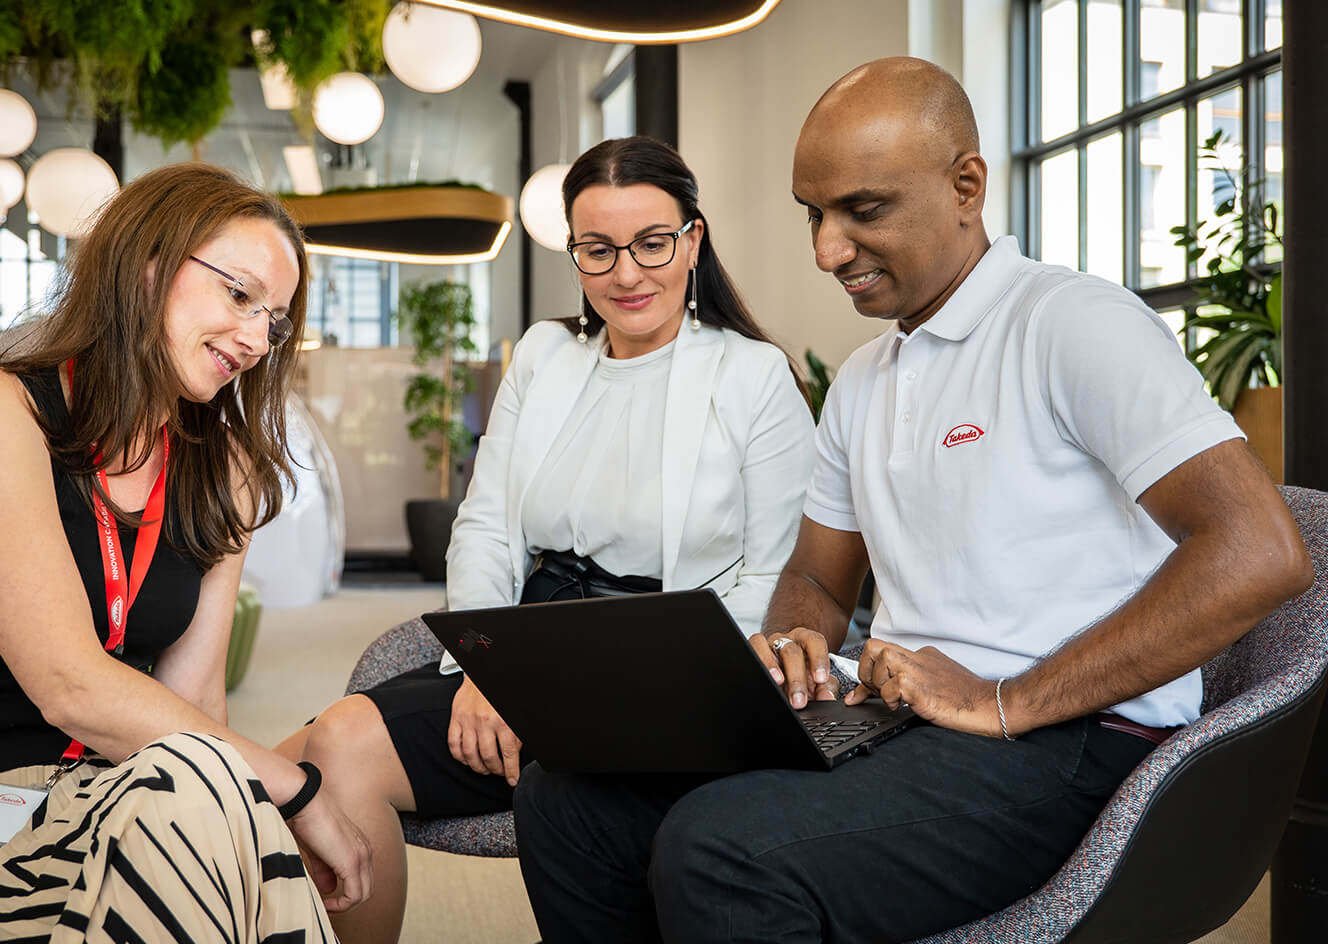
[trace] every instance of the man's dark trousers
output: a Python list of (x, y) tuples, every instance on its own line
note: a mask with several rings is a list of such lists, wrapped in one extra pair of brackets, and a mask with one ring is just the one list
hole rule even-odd
[(909, 730), (829, 773), (767, 770), (715, 779), (551, 774), (533, 763), (521, 775), (514, 800), (522, 873), (546, 944), (573, 942), (792, 942), (908, 942), (995, 912), (1037, 889), (1066, 861), (1118, 785), (1154, 746), (1140, 737), (1103, 728), (1093, 719), (1081, 719), (1033, 731), (1013, 741), (964, 734), (926, 725)]

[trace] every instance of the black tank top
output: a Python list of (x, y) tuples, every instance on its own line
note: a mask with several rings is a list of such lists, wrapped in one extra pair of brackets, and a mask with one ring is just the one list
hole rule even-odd
[[(144, 582), (127, 617), (124, 650), (119, 660), (146, 672), (164, 650), (182, 635), (193, 617), (197, 605), (203, 570), (193, 559), (176, 551), (166, 539), (174, 514), (167, 493), (167, 524)], [(36, 705), (24, 694), (8, 667), (0, 659), (0, 770), (57, 762), (71, 738), (44, 722)], [(103, 569), (95, 518), (63, 466), (52, 458), (52, 472), (61, 521), (89, 601), (98, 638), (104, 644), (109, 634)], [(42, 416), (58, 431), (69, 418), (55, 368), (21, 378)], [(120, 542), (127, 569), (132, 566), (136, 529), (120, 524)]]

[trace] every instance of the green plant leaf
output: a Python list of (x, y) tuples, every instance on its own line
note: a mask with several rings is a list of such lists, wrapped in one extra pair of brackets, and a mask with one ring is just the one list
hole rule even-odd
[(814, 419), (818, 421), (824, 405), (825, 398), (831, 383), (832, 373), (825, 363), (808, 348), (804, 356), (808, 366), (809, 378), (806, 386)]
[(413, 375), (407, 382), (403, 403), (410, 417), (407, 428), (410, 437), (425, 442), (426, 462), (432, 468), (441, 460), (444, 442), (455, 459), (467, 456), (476, 438), (459, 417), (462, 400), (475, 386), (474, 372), (458, 355), (476, 351), (477, 347), (469, 335), (476, 323), (471, 292), (467, 285), (446, 281), (410, 285), (401, 291), (397, 316), (399, 325), (415, 344), (413, 361), (422, 367), (448, 364), (445, 374), (437, 368)]
[(1280, 335), (1282, 323), (1282, 274), (1279, 270), (1272, 278), (1269, 283), (1265, 303), (1269, 321), (1275, 335)]
[(1221, 407), (1229, 411), (1234, 408), (1236, 399), (1244, 389), (1248, 388), (1253, 366), (1260, 353), (1258, 344), (1248, 343), (1234, 354), (1221, 379), (1220, 384), (1213, 390)]

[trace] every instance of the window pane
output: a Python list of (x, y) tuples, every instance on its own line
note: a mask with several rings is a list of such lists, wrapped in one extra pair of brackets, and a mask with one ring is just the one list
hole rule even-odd
[(1282, 0), (1267, 0), (1265, 27), (1265, 49), (1274, 49), (1282, 46)]
[(1140, 258), (1142, 287), (1179, 282), (1185, 278), (1185, 249), (1173, 245), (1176, 238), (1169, 233), (1170, 227), (1185, 224), (1186, 162), (1184, 109), (1175, 109), (1140, 126)]
[(604, 99), (601, 104), (603, 124), (602, 129), (605, 139), (630, 136), (636, 133), (635, 95), (634, 75), (629, 75), (626, 79), (618, 84)]
[(1078, 128), (1078, 52), (1077, 3), (1072, 0), (1049, 0), (1042, 7), (1041, 28), (1041, 136), (1044, 141), (1053, 139)]
[(1043, 261), (1078, 269), (1078, 150), (1070, 150), (1046, 159), (1041, 165), (1041, 257)]
[(1201, 78), (1219, 70), (1239, 63), (1242, 57), (1242, 0), (1200, 0), (1198, 23), (1198, 53), (1197, 75)]
[[(1270, 73), (1264, 81), (1266, 108), (1264, 119), (1265, 142), (1263, 200), (1274, 204), (1277, 211), (1277, 230), (1279, 234), (1283, 232), (1282, 220), (1283, 198), (1282, 88), (1282, 72)], [(1283, 255), (1282, 246), (1274, 240), (1265, 245), (1264, 262), (1280, 261)]]
[(1186, 318), (1186, 312), (1182, 309), (1170, 309), (1156, 312), (1170, 328), (1180, 347), (1184, 349), (1183, 325)]
[(1122, 11), (1121, 0), (1089, 0), (1087, 16), (1087, 31), (1092, 40), (1086, 51), (1088, 57), (1087, 82), (1087, 118), (1090, 123), (1121, 110), (1123, 99), (1122, 54)]
[(1139, 27), (1139, 43), (1141, 62), (1141, 99), (1148, 99), (1181, 86), (1185, 80), (1185, 54), (1186, 44), (1184, 0), (1142, 0)]
[(1123, 250), (1123, 210), (1122, 135), (1118, 132), (1090, 142), (1086, 149), (1088, 187), (1087, 192), (1087, 272), (1120, 283), (1124, 277)]

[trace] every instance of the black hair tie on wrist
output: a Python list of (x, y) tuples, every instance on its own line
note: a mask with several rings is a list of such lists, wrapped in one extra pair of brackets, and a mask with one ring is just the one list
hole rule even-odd
[(308, 761), (299, 761), (298, 766), (306, 772), (306, 780), (298, 792), (285, 803), (278, 806), (278, 811), (283, 820), (289, 820), (302, 811), (313, 799), (321, 786), (322, 778), (321, 772), (317, 766)]

